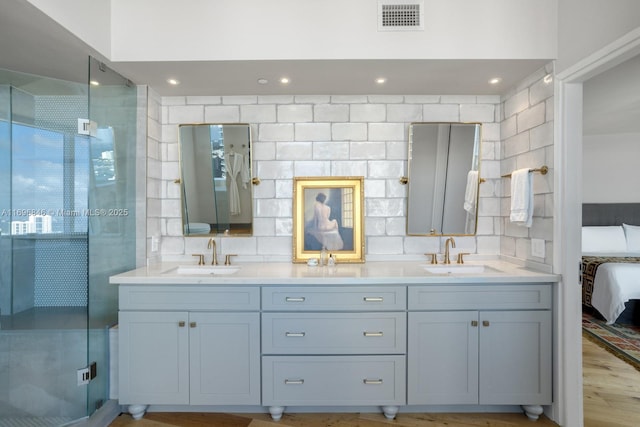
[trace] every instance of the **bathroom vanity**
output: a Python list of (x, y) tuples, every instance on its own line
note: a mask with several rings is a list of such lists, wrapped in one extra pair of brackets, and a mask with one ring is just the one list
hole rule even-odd
[(373, 262), (322, 267), (287, 263), (239, 264), (235, 267), (191, 266), (164, 263), (113, 276), (110, 282), (119, 286), (119, 400), (135, 418), (141, 418), (146, 410), (168, 410), (270, 412), (274, 420), (280, 419), (284, 411), (369, 411), (378, 406), (387, 418), (394, 418), (397, 412), (474, 411), (513, 411), (521, 408), (534, 420), (552, 400), (552, 290), (558, 276), (537, 272), (503, 261), (486, 261), (479, 265), (473, 263), (436, 267), (417, 262)]

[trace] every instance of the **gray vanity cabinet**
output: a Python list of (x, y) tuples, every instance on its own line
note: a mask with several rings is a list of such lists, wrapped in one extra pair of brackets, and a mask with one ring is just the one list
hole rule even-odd
[(149, 404), (194, 405), (260, 405), (260, 334), (259, 289), (246, 287), (222, 288), (179, 286), (141, 286), (120, 286), (119, 337), (119, 402), (129, 406), (129, 412), (135, 417), (141, 417)]
[(355, 286), (315, 287), (263, 287), (262, 292), (262, 370), (263, 374), (262, 393), (263, 405), (268, 406), (274, 420), (279, 420), (286, 406), (314, 406), (379, 405), (388, 418), (394, 418), (400, 405), (406, 404), (406, 286), (359, 287)]
[(507, 285), (479, 285), (409, 286), (408, 341), (408, 404), (468, 404), (523, 405), (529, 416), (535, 419), (541, 412), (541, 405), (551, 404), (552, 370), (552, 333), (551, 284)]
[(119, 399), (135, 419), (142, 417), (148, 405), (179, 405), (185, 408), (239, 408), (258, 411), (267, 406), (274, 420), (280, 419), (287, 407), (336, 411), (343, 407), (378, 406), (390, 420), (403, 406), (408, 411), (422, 411), (429, 406), (466, 405), (483, 410), (491, 406), (520, 405), (533, 420), (552, 402), (552, 283), (435, 283), (403, 284), (401, 277), (396, 284), (386, 284), (310, 285), (235, 284), (222, 286), (207, 284), (119, 284)]

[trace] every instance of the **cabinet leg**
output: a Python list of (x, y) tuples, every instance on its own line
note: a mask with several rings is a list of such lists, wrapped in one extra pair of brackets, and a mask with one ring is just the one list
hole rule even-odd
[(543, 410), (542, 406), (538, 405), (523, 405), (521, 406), (525, 413), (527, 417), (531, 420), (536, 421), (543, 412)]
[(142, 418), (144, 415), (147, 409), (148, 405), (139, 404), (135, 404), (133, 405), (129, 405), (127, 409), (127, 410), (134, 420), (138, 420)]
[(399, 407), (397, 406), (382, 406), (382, 410), (384, 414), (387, 419), (394, 419), (399, 411)]
[(284, 406), (269, 406), (269, 411), (274, 421), (278, 421), (281, 419), (284, 412), (285, 408)]

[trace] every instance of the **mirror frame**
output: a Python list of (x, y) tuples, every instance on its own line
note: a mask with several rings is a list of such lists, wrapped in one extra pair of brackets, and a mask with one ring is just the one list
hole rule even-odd
[[(412, 122), (409, 126), (409, 136), (407, 154), (407, 177), (401, 178), (401, 183), (407, 184), (407, 207), (405, 231), (407, 236), (475, 236), (477, 233), (479, 196), (480, 190), (480, 185), (485, 179), (480, 178), (482, 158), (483, 132), (481, 122)], [(473, 125), (477, 126), (479, 130), (479, 134), (477, 152), (477, 158), (478, 164), (477, 168), (478, 174), (478, 186), (476, 190), (474, 220), (473, 233), (458, 232), (452, 233), (444, 233), (433, 228), (423, 233), (410, 232), (409, 227), (409, 220), (411, 208), (411, 196), (410, 192), (411, 186), (412, 155), (413, 133), (413, 127), (416, 125)], [(446, 196), (446, 189), (442, 196), (443, 200)]]
[[(182, 231), (182, 236), (187, 237), (221, 236), (230, 237), (248, 237), (253, 235), (254, 209), (254, 200), (253, 185), (257, 185), (259, 180), (253, 177), (253, 141), (251, 125), (248, 123), (185, 123), (178, 125), (178, 140), (179, 170), (180, 178), (174, 181), (180, 185), (180, 196), (181, 204), (180, 208)], [(187, 233), (186, 228), (188, 214), (186, 205), (185, 194), (184, 164), (182, 144), (182, 136), (181, 129), (188, 126), (246, 126), (248, 131), (248, 136), (249, 180), (247, 189), (250, 193), (250, 200), (251, 204), (250, 208), (251, 212), (250, 224), (250, 228), (248, 232), (234, 232), (231, 226), (223, 232), (215, 229), (216, 227), (212, 226), (212, 230), (208, 233)], [(239, 178), (236, 184), (241, 185), (242, 183)], [(215, 201), (211, 209), (216, 210)], [(215, 198), (215, 187), (214, 189), (214, 200)], [(229, 180), (226, 176), (224, 180)]]

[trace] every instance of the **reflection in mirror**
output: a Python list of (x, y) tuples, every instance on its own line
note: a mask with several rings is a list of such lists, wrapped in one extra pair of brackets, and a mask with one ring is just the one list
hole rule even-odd
[(410, 127), (408, 162), (408, 194), (407, 235), (473, 235), (476, 231), (478, 188), (479, 184), (481, 125), (473, 123), (412, 123)]
[(182, 205), (182, 215), (184, 236), (217, 234), (232, 235), (252, 235), (251, 145), (250, 125), (246, 124), (200, 124), (188, 125), (179, 126)]

